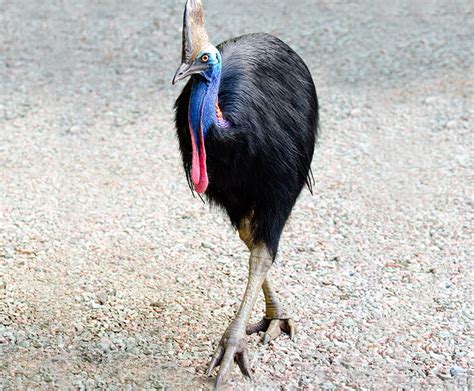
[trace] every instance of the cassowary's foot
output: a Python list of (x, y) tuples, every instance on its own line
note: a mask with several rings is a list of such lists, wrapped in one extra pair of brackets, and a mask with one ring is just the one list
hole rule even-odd
[(249, 364), (247, 346), (245, 334), (236, 328), (236, 326), (232, 323), (225, 332), (220, 341), (217, 349), (214, 354), (207, 372), (208, 377), (211, 375), (216, 366), (220, 366), (218, 374), (216, 379), (215, 386), (217, 388), (225, 383), (233, 368), (234, 362), (237, 362), (242, 373), (246, 377), (250, 380), (252, 379), (251, 370)]
[(237, 362), (244, 376), (251, 378), (246, 341), (246, 326), (248, 323), (251, 311), (266, 277), (266, 275), (272, 264), (273, 258), (264, 244), (259, 244), (251, 248), (251, 253), (249, 263), (249, 275), (246, 290), (240, 307), (234, 320), (226, 330), (212, 359), (207, 373), (209, 377), (217, 365), (220, 366), (215, 385), (216, 388), (224, 384), (231, 373), (233, 368), (234, 361)]
[(262, 331), (265, 331), (262, 341), (265, 345), (266, 344), (275, 339), (283, 332), (289, 335), (290, 339), (293, 340), (296, 333), (296, 328), (293, 320), (289, 318), (271, 318), (265, 316), (259, 322), (247, 326), (246, 331), (248, 335)]
[(265, 331), (262, 341), (265, 345), (272, 340), (276, 339), (282, 332), (282, 331), (289, 335), (291, 340), (293, 340), (296, 333), (296, 328), (293, 320), (284, 313), (272, 287), (268, 279), (265, 279), (262, 288), (265, 297), (266, 311), (266, 315), (258, 323), (247, 326), (246, 331), (248, 335), (261, 331)]

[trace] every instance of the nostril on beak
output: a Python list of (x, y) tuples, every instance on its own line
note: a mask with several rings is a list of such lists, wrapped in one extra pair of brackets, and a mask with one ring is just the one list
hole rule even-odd
[(178, 69), (177, 69), (174, 77), (172, 81), (172, 83), (173, 85), (177, 83), (180, 80), (184, 79), (186, 76), (189, 69), (189, 67), (187, 64), (183, 63), (182, 63)]

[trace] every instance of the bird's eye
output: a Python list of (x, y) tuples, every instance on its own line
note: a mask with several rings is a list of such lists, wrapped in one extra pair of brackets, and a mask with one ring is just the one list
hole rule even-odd
[(203, 54), (201, 57), (201, 61), (204, 62), (208, 62), (209, 58), (210, 57), (206, 54)]

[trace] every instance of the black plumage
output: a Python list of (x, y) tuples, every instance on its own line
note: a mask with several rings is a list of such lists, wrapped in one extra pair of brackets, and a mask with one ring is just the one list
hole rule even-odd
[[(232, 126), (225, 128), (213, 126), (208, 130), (205, 141), (209, 182), (205, 195), (211, 202), (225, 209), (233, 225), (238, 229), (246, 218), (250, 219), (251, 240), (255, 243), (264, 242), (275, 258), (281, 233), (299, 194), (306, 183), (311, 188), (310, 169), (318, 128), (318, 102), (315, 88), (310, 72), (300, 57), (287, 45), (279, 39), (269, 34), (249, 34), (226, 41), (217, 46), (222, 58), (222, 72), (217, 101), (225, 117)], [(192, 151), (188, 121), (188, 111), (191, 87), (201, 75), (195, 74), (190, 79), (175, 103), (177, 133), (185, 171), (191, 187), (190, 173)]]

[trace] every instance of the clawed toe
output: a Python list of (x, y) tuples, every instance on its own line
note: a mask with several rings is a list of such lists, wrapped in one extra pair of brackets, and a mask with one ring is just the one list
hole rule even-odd
[(260, 332), (261, 331), (267, 330), (269, 324), (271, 320), (265, 317), (264, 316), (261, 320), (256, 323), (247, 325), (246, 330), (246, 334), (249, 335)]
[(265, 332), (262, 339), (262, 343), (266, 344), (275, 339), (283, 332), (289, 335), (291, 340), (293, 340), (296, 333), (296, 328), (293, 320), (288, 318), (284, 319), (271, 319), (264, 316), (258, 323), (247, 326), (246, 331), (248, 335), (262, 331)]
[[(250, 368), (248, 354), (246, 339), (242, 329), (236, 329), (231, 325), (226, 331), (221, 339), (217, 348), (212, 358), (207, 372), (207, 376), (211, 376), (215, 368), (219, 365), (219, 369), (215, 383), (215, 389), (225, 384), (233, 369), (234, 363), (237, 363), (243, 375), (252, 381), (252, 372)], [(265, 317), (255, 324), (247, 326), (246, 333), (249, 334), (264, 331), (262, 342), (266, 344), (275, 339), (283, 332), (289, 335), (291, 339), (294, 339), (296, 328), (293, 320), (288, 318), (273, 318)]]
[(224, 384), (231, 373), (233, 368), (234, 363), (236, 361), (243, 375), (251, 380), (252, 378), (251, 370), (249, 364), (248, 353), (245, 338), (234, 338), (230, 337), (228, 338), (224, 336), (219, 343), (219, 345), (211, 360), (207, 373), (208, 376), (211, 376), (214, 370), (218, 365), (220, 367), (216, 378), (215, 389)]

